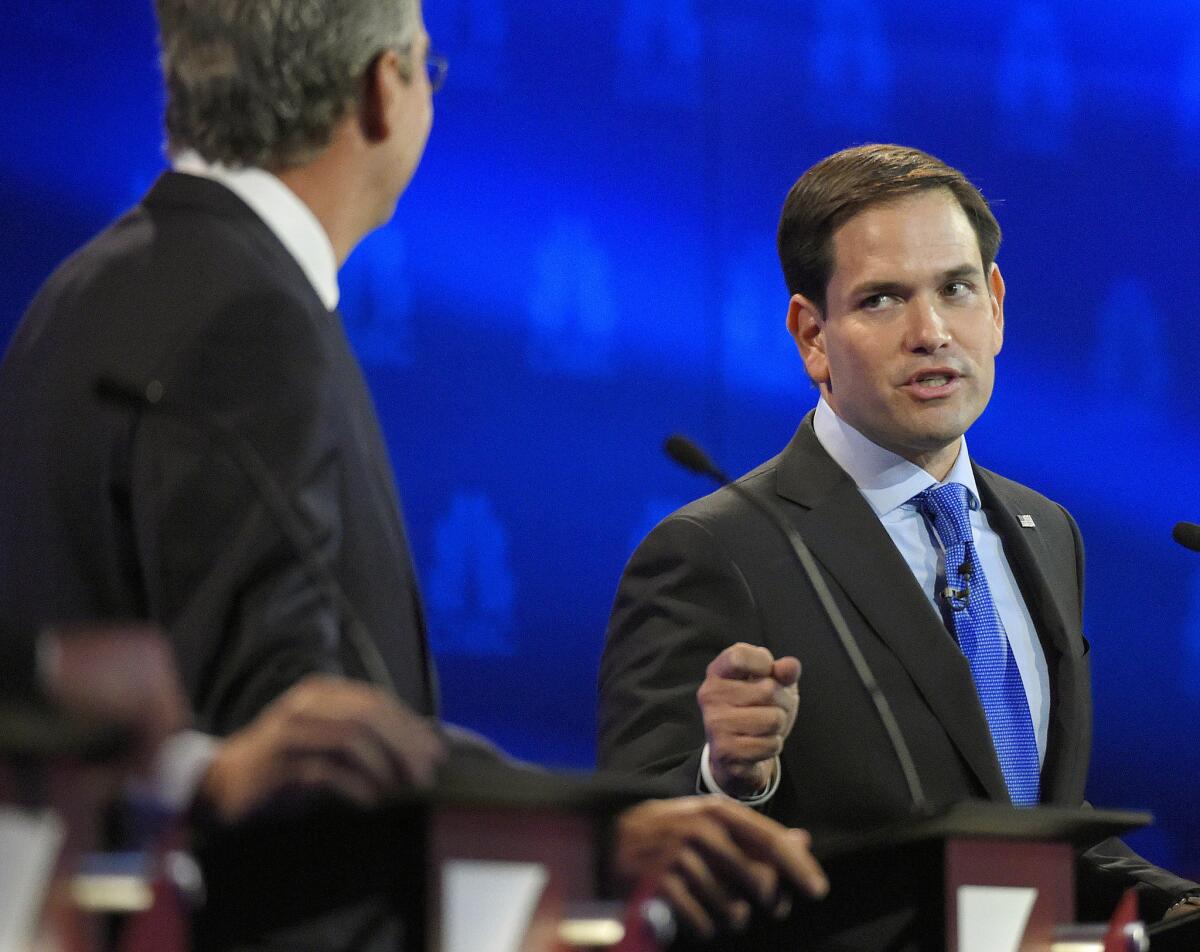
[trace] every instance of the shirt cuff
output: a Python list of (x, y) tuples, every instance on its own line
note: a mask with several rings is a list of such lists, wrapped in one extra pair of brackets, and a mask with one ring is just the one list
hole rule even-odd
[(749, 797), (733, 797), (722, 790), (715, 780), (711, 771), (709, 746), (707, 742), (703, 748), (696, 786), (697, 793), (707, 793), (734, 799), (750, 807), (760, 806), (768, 802), (775, 795), (781, 780), (781, 762), (777, 755), (773, 760), (772, 777), (765, 789)]
[(183, 730), (167, 738), (160, 749), (155, 761), (153, 773), (147, 783), (137, 785), (129, 792), (136, 796), (147, 796), (160, 806), (173, 813), (181, 813), (190, 807), (200, 782), (216, 755), (221, 743), (217, 738), (192, 730)]

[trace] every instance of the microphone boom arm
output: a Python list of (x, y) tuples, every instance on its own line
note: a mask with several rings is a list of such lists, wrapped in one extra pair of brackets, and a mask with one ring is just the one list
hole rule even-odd
[(812, 553), (799, 532), (763, 501), (758, 499), (716, 467), (701, 449), (685, 437), (672, 435), (663, 447), (671, 458), (685, 468), (718, 482), (763, 515), (785, 538), (835, 632), (861, 683), (868, 694), (891, 744), (907, 785), (914, 813), (923, 814), (928, 812), (928, 805), (909, 749), (890, 705), (833, 597)]

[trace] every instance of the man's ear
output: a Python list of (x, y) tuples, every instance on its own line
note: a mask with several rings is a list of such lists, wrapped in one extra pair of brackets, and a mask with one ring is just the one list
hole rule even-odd
[(395, 98), (399, 93), (398, 84), (404, 81), (402, 77), (406, 67), (396, 50), (389, 49), (380, 53), (371, 63), (365, 71), (362, 82), (362, 91), (358, 111), (358, 117), (363, 136), (369, 142), (375, 143), (385, 140), (392, 132), (391, 108)]
[(998, 265), (993, 263), (988, 277), (992, 308), (992, 317), (995, 334), (994, 354), (998, 354), (1002, 348), (1004, 327), (1004, 301), (1006, 290), (1006, 285)]
[(827, 386), (829, 382), (829, 367), (825, 349), (824, 320), (820, 310), (812, 301), (800, 294), (793, 294), (790, 300), (787, 316), (787, 328), (795, 343), (810, 379), (819, 386)]

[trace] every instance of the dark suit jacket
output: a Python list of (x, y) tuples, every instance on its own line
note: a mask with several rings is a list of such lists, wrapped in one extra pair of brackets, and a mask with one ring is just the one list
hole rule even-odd
[[(200, 729), (223, 736), (249, 721), (265, 704), (308, 672), (364, 675), (363, 664), (346, 635), (353, 623), (370, 632), (399, 696), (419, 712), (434, 713), (435, 699), (420, 603), (387, 455), (369, 396), (337, 315), (326, 311), (300, 267), (265, 224), (226, 187), (198, 178), (168, 172), (136, 207), (63, 264), (39, 292), (15, 334), (0, 373), (0, 632), (16, 641), (49, 623), (103, 619), (152, 619), (170, 633)], [(262, 836), (251, 831), (201, 837), (214, 859), (207, 947), (271, 947), (330, 948), (396, 948), (400, 922), (391, 914), (396, 878), (413, 843), (397, 842), (380, 851), (382, 830), (360, 821), (361, 837), (313, 831), (311, 817), (283, 831), (291, 852), (264, 850)], [(327, 581), (314, 577), (246, 474), (259, 465), (279, 487), (309, 543), (343, 589), (350, 613), (332, 599)], [(163, 411), (98, 399), (95, 384), (102, 377), (139, 387), (161, 383)], [(257, 891), (232, 896), (227, 873), (252, 861)], [(237, 452), (216, 431), (236, 433)]]
[[(16, 633), (59, 621), (150, 618), (170, 632), (201, 730), (222, 735), (247, 722), (264, 704), (308, 671), (364, 673), (345, 636), (347, 622), (278, 527), (228, 444), (214, 438), (210, 422), (233, 430), (276, 481), (382, 654), (401, 697), (419, 711), (433, 712), (434, 702), (421, 610), (387, 456), (372, 405), (337, 315), (326, 311), (299, 266), (262, 221), (223, 185), (168, 172), (139, 205), (60, 266), (31, 303), (0, 369), (0, 492), (0, 619)], [(159, 380), (169, 414), (99, 400), (94, 383), (105, 376), (138, 387)]]
[[(879, 719), (781, 534), (734, 493), (724, 489), (682, 508), (657, 527), (629, 560), (616, 598), (600, 673), (599, 766), (672, 777), (680, 794), (694, 792), (704, 731), (695, 693), (712, 658), (736, 640), (765, 645), (775, 656), (796, 655), (802, 663), (798, 717), (782, 753), (783, 781), (766, 811), (780, 820), (822, 834), (861, 830), (906, 817), (911, 807), (906, 784)], [(967, 662), (854, 482), (828, 457), (816, 438), (809, 415), (785, 451), (738, 480), (744, 489), (778, 510), (806, 540), (902, 728), (930, 805), (936, 809), (968, 798), (1008, 802), (1008, 794)], [(1042, 778), (1044, 803), (1078, 806), (1083, 800), (1091, 741), (1090, 679), (1081, 619), (1083, 552), (1076, 524), (1060, 506), (1022, 486), (976, 466), (983, 507), (1004, 548), (1043, 643), (1051, 678), (1050, 728)], [(1131, 867), (1153, 884), (1159, 910), (1196, 884), (1175, 879), (1113, 845), (1108, 861), (1122, 885)], [(845, 921), (825, 924), (833, 934), (881, 904), (876, 881), (844, 903)], [(884, 947), (879, 934), (847, 948)], [(1037, 528), (1020, 527), (1021, 514), (1032, 516)]]

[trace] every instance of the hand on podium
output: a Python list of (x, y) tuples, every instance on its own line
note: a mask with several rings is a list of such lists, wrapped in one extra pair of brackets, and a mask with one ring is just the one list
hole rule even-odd
[(727, 798), (698, 796), (671, 800), (650, 800), (624, 811), (617, 823), (616, 870), (627, 886), (656, 880), (656, 892), (673, 907), (679, 919), (702, 937), (711, 939), (721, 927), (738, 931), (746, 926), (755, 906), (780, 919), (790, 913), (793, 890), (811, 898), (821, 898), (828, 892), (828, 880), (809, 850), (810, 838), (806, 831), (788, 828)]
[(313, 675), (298, 683), (266, 708), (252, 723), (223, 741), (201, 782), (200, 791), (223, 821), (234, 822), (279, 796), (306, 791), (327, 791), (365, 808), (375, 807), (401, 789), (430, 786), (446, 751), (434, 724), (384, 692), (365, 684), (331, 676)]
[(1200, 896), (1191, 895), (1183, 898), (1169, 907), (1163, 916), (1164, 921), (1184, 916), (1193, 915), (1200, 911)]

